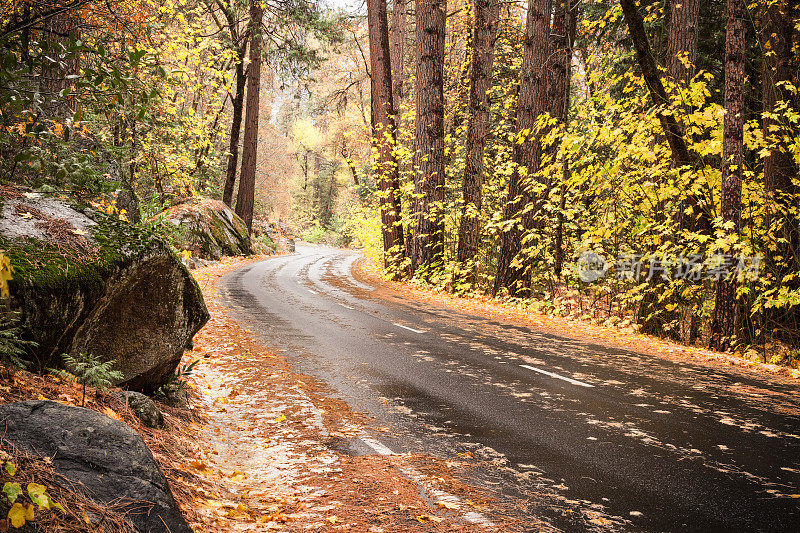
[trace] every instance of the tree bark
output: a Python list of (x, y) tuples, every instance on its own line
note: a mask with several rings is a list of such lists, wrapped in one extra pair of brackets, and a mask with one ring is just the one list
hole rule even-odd
[(513, 296), (520, 296), (528, 292), (531, 276), (528, 261), (518, 256), (521, 252), (523, 235), (533, 228), (534, 221), (532, 211), (522, 214), (523, 209), (535, 200), (528, 184), (537, 170), (541, 154), (539, 136), (533, 133), (536, 118), (547, 109), (545, 67), (549, 51), (549, 43), (552, 0), (529, 0), (523, 51), (523, 57), (517, 115), (517, 133), (521, 138), (514, 143), (513, 159), (515, 168), (509, 180), (507, 198), (504, 210), (504, 220), (511, 223), (511, 227), (503, 231), (498, 259), (498, 268), (493, 290), (495, 294), (503, 287)]
[(407, 20), (406, 16), (407, 4), (407, 0), (393, 0), (392, 23), (389, 36), (390, 42), (391, 67), (393, 102), (395, 110), (395, 120), (396, 124), (400, 124), (400, 108), (404, 95), (405, 69), (405, 47)]
[(403, 230), (400, 220), (399, 175), (395, 151), (395, 128), (392, 77), (386, 0), (367, 0), (369, 36), (371, 79), (373, 142), (377, 152), (376, 169), (380, 200), (384, 253), (384, 267), (396, 277), (402, 276), (402, 264), (405, 254), (405, 248)]
[(620, 0), (624, 18), (628, 27), (636, 51), (637, 59), (643, 76), (655, 105), (661, 108), (657, 114), (671, 150), (673, 161), (677, 167), (694, 164), (694, 160), (690, 154), (680, 125), (673, 114), (668, 110), (669, 102), (663, 82), (646, 33), (643, 20), (634, 0)]
[(444, 132), (444, 96), (443, 91), (445, 46), (446, 0), (418, 0), (416, 6), (416, 36), (417, 40), (416, 105), (417, 110), (416, 127), (416, 149), (414, 158), (415, 176), (415, 226), (412, 249), (412, 271), (416, 272), (420, 267), (432, 268), (443, 259), (444, 247), (444, 204), (445, 167)]
[[(558, 17), (554, 17), (552, 36), (552, 44), (554, 52), (553, 69), (553, 81), (550, 100), (553, 105), (551, 109), (551, 115), (566, 126), (569, 110), (571, 83), (573, 48), (576, 34), (577, 18), (577, 0), (562, 0), (565, 15), (564, 32), (559, 31), (556, 21)], [(569, 162), (565, 155), (562, 162), (562, 178), (559, 195), (559, 205), (556, 224), (554, 262), (554, 273), (560, 278), (564, 260), (563, 237), (564, 214), (566, 197), (566, 184), (569, 178)], [(559, 35), (563, 32), (563, 38)]]
[[(770, 151), (764, 160), (764, 182), (769, 204), (765, 214), (765, 224), (768, 232), (767, 241), (776, 245), (776, 251), (766, 255), (766, 267), (775, 277), (778, 283), (785, 283), (796, 289), (798, 280), (783, 282), (785, 275), (798, 271), (798, 257), (800, 253), (800, 222), (792, 210), (798, 192), (791, 179), (799, 174), (793, 156), (792, 143), (798, 132), (785, 118), (791, 112), (797, 112), (797, 97), (786, 87), (786, 83), (793, 83), (793, 63), (792, 46), (797, 33), (794, 26), (792, 8), (788, 0), (774, 0), (766, 3), (762, 18), (762, 82), (763, 128), (767, 141), (771, 143)], [(773, 310), (768, 315), (770, 321), (781, 329), (796, 329), (799, 319), (797, 306), (786, 310)]]
[(262, 42), (261, 23), (263, 15), (263, 8), (260, 1), (252, 1), (250, 8), (250, 61), (247, 85), (247, 101), (241, 171), (235, 211), (246, 223), (248, 230), (252, 231), (255, 189), (255, 177), (257, 164), (260, 90)]
[(472, 46), (472, 66), (470, 84), (468, 125), (465, 152), (465, 167), (463, 183), (463, 204), (459, 232), (457, 258), (460, 263), (475, 262), (480, 238), (480, 214), (482, 207), (482, 191), (484, 176), (484, 154), (489, 124), (489, 91), (491, 87), (494, 56), (494, 42), (496, 38), (499, 21), (499, 2), (495, 0), (475, 0), (475, 10)]
[(235, 94), (232, 100), (232, 118), (228, 148), (229, 154), (227, 166), (226, 177), (223, 194), (223, 202), (230, 207), (232, 203), (239, 157), (239, 144), (244, 104), (245, 91), (247, 82), (247, 76), (244, 66), (244, 59), (246, 51), (246, 46), (242, 46), (237, 51), (236, 75), (235, 73), (236, 83)]
[[(723, 151), (721, 197), (721, 211), (723, 223), (732, 226), (726, 230), (733, 234), (738, 234), (741, 227), (741, 199), (743, 164), (744, 91), (745, 47), (745, 0), (727, 0), (727, 17), (725, 56), (725, 114), (723, 130)], [(722, 350), (728, 349), (736, 339), (737, 330), (736, 279), (726, 279), (718, 280), (714, 314), (711, 326), (710, 347)]]

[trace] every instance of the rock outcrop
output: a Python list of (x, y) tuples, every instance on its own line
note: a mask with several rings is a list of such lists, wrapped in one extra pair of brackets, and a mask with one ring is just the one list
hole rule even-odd
[(21, 325), (26, 337), (39, 344), (30, 357), (38, 369), (61, 366), (61, 354), (68, 353), (74, 357), (82, 353), (90, 353), (104, 360), (116, 360), (115, 368), (125, 374), (120, 386), (150, 392), (162, 385), (176, 369), (186, 345), (209, 317), (199, 288), (191, 275), (163, 241), (148, 230), (119, 220), (71, 200), (32, 193), (15, 193), (10, 197), (0, 199), (0, 248), (12, 263), (11, 308), (21, 312)]
[(177, 249), (191, 251), (194, 257), (213, 260), (218, 260), (225, 255), (230, 256), (250, 255), (251, 251), (251, 241), (247, 227), (243, 220), (221, 201), (204, 198), (192, 198), (170, 208), (157, 215), (155, 219), (162, 219), (164, 223), (173, 226), (175, 234), (173, 244)]
[(67, 406), (52, 401), (25, 401), (0, 406), (0, 427), (4, 428), (2, 438), (23, 452), (49, 459), (55, 471), (66, 479), (71, 490), (82, 493), (99, 504), (111, 505), (122, 513), (136, 531), (143, 533), (192, 533), (191, 528), (183, 517), (172, 495), (169, 485), (150, 451), (137, 433), (123, 423), (91, 410)]
[(118, 395), (121, 400), (130, 408), (141, 422), (147, 427), (157, 429), (163, 428), (164, 424), (164, 418), (162, 413), (154, 401), (149, 397), (141, 393), (133, 391), (121, 391)]

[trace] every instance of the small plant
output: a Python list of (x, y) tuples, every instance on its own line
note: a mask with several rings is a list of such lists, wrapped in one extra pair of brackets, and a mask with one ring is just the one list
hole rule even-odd
[(19, 326), (20, 316), (20, 312), (6, 311), (0, 311), (0, 363), (6, 366), (18, 367), (22, 369), (26, 368), (31, 363), (24, 358), (26, 354), (26, 348), (34, 348), (39, 345), (32, 341), (24, 340), (20, 338), (21, 330)]
[(167, 381), (156, 390), (155, 395), (159, 399), (168, 401), (172, 399), (176, 399), (184, 390), (187, 384), (186, 378), (192, 375), (193, 372), (200, 360), (196, 359), (187, 365), (180, 365)]
[(124, 374), (119, 371), (113, 370), (114, 360), (103, 362), (91, 354), (80, 353), (77, 357), (73, 357), (68, 354), (63, 354), (62, 358), (68, 368), (70, 373), (74, 375), (82, 386), (82, 393), (81, 406), (85, 406), (86, 385), (94, 387), (99, 390), (105, 390), (112, 386), (114, 381), (120, 380), (124, 378)]
[[(27, 483), (26, 491), (19, 482), (6, 481), (1, 489), (9, 508), (7, 519), (14, 528), (20, 528), (27, 522), (33, 522), (35, 518), (35, 506), (39, 507), (39, 511), (59, 509), (62, 513), (66, 512), (63, 506), (57, 502), (48, 494), (46, 486), (36, 483)], [(17, 467), (10, 455), (4, 451), (0, 451), (0, 462), (6, 474), (13, 479), (17, 472)]]

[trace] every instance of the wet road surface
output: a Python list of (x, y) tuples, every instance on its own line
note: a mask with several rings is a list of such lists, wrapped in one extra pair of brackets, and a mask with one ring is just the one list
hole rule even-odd
[(227, 275), (222, 284), (225, 301), (248, 327), (292, 358), (298, 371), (321, 378), (356, 409), (376, 418), (376, 425), (391, 429), (351, 446), (366, 453), (421, 452), (448, 458), (472, 456), (481, 464), (472, 481), (499, 491), (525, 514), (538, 517), (563, 531), (800, 531), (800, 385), (774, 381), (739, 370), (713, 369), (688, 362), (681, 364), (649, 356), (538, 332), (521, 324), (466, 314), (409, 300), (378, 297), (371, 286), (355, 279), (350, 271), (361, 256), (354, 252), (317, 246), (298, 246), (298, 253), (257, 263)]

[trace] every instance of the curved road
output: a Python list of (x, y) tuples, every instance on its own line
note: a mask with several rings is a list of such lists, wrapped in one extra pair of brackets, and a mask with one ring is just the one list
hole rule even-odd
[[(734, 370), (716, 370), (687, 362), (683, 364), (538, 332), (518, 323), (474, 316), (385, 294), (354, 278), (351, 269), (360, 257), (356, 252), (316, 246), (298, 246), (298, 253), (257, 263), (227, 275), (222, 284), (227, 304), (271, 345), (292, 357), (299, 371), (322, 378), (357, 410), (367, 412), (392, 431), (375, 435), (380, 447), (398, 452), (424, 452), (447, 458), (468, 452), (480, 465), (472, 482), (501, 488), (503, 498), (516, 504), (523, 515), (535, 516), (564, 531), (800, 531), (800, 386)], [(369, 453), (362, 443), (353, 442), (353, 452)]]

